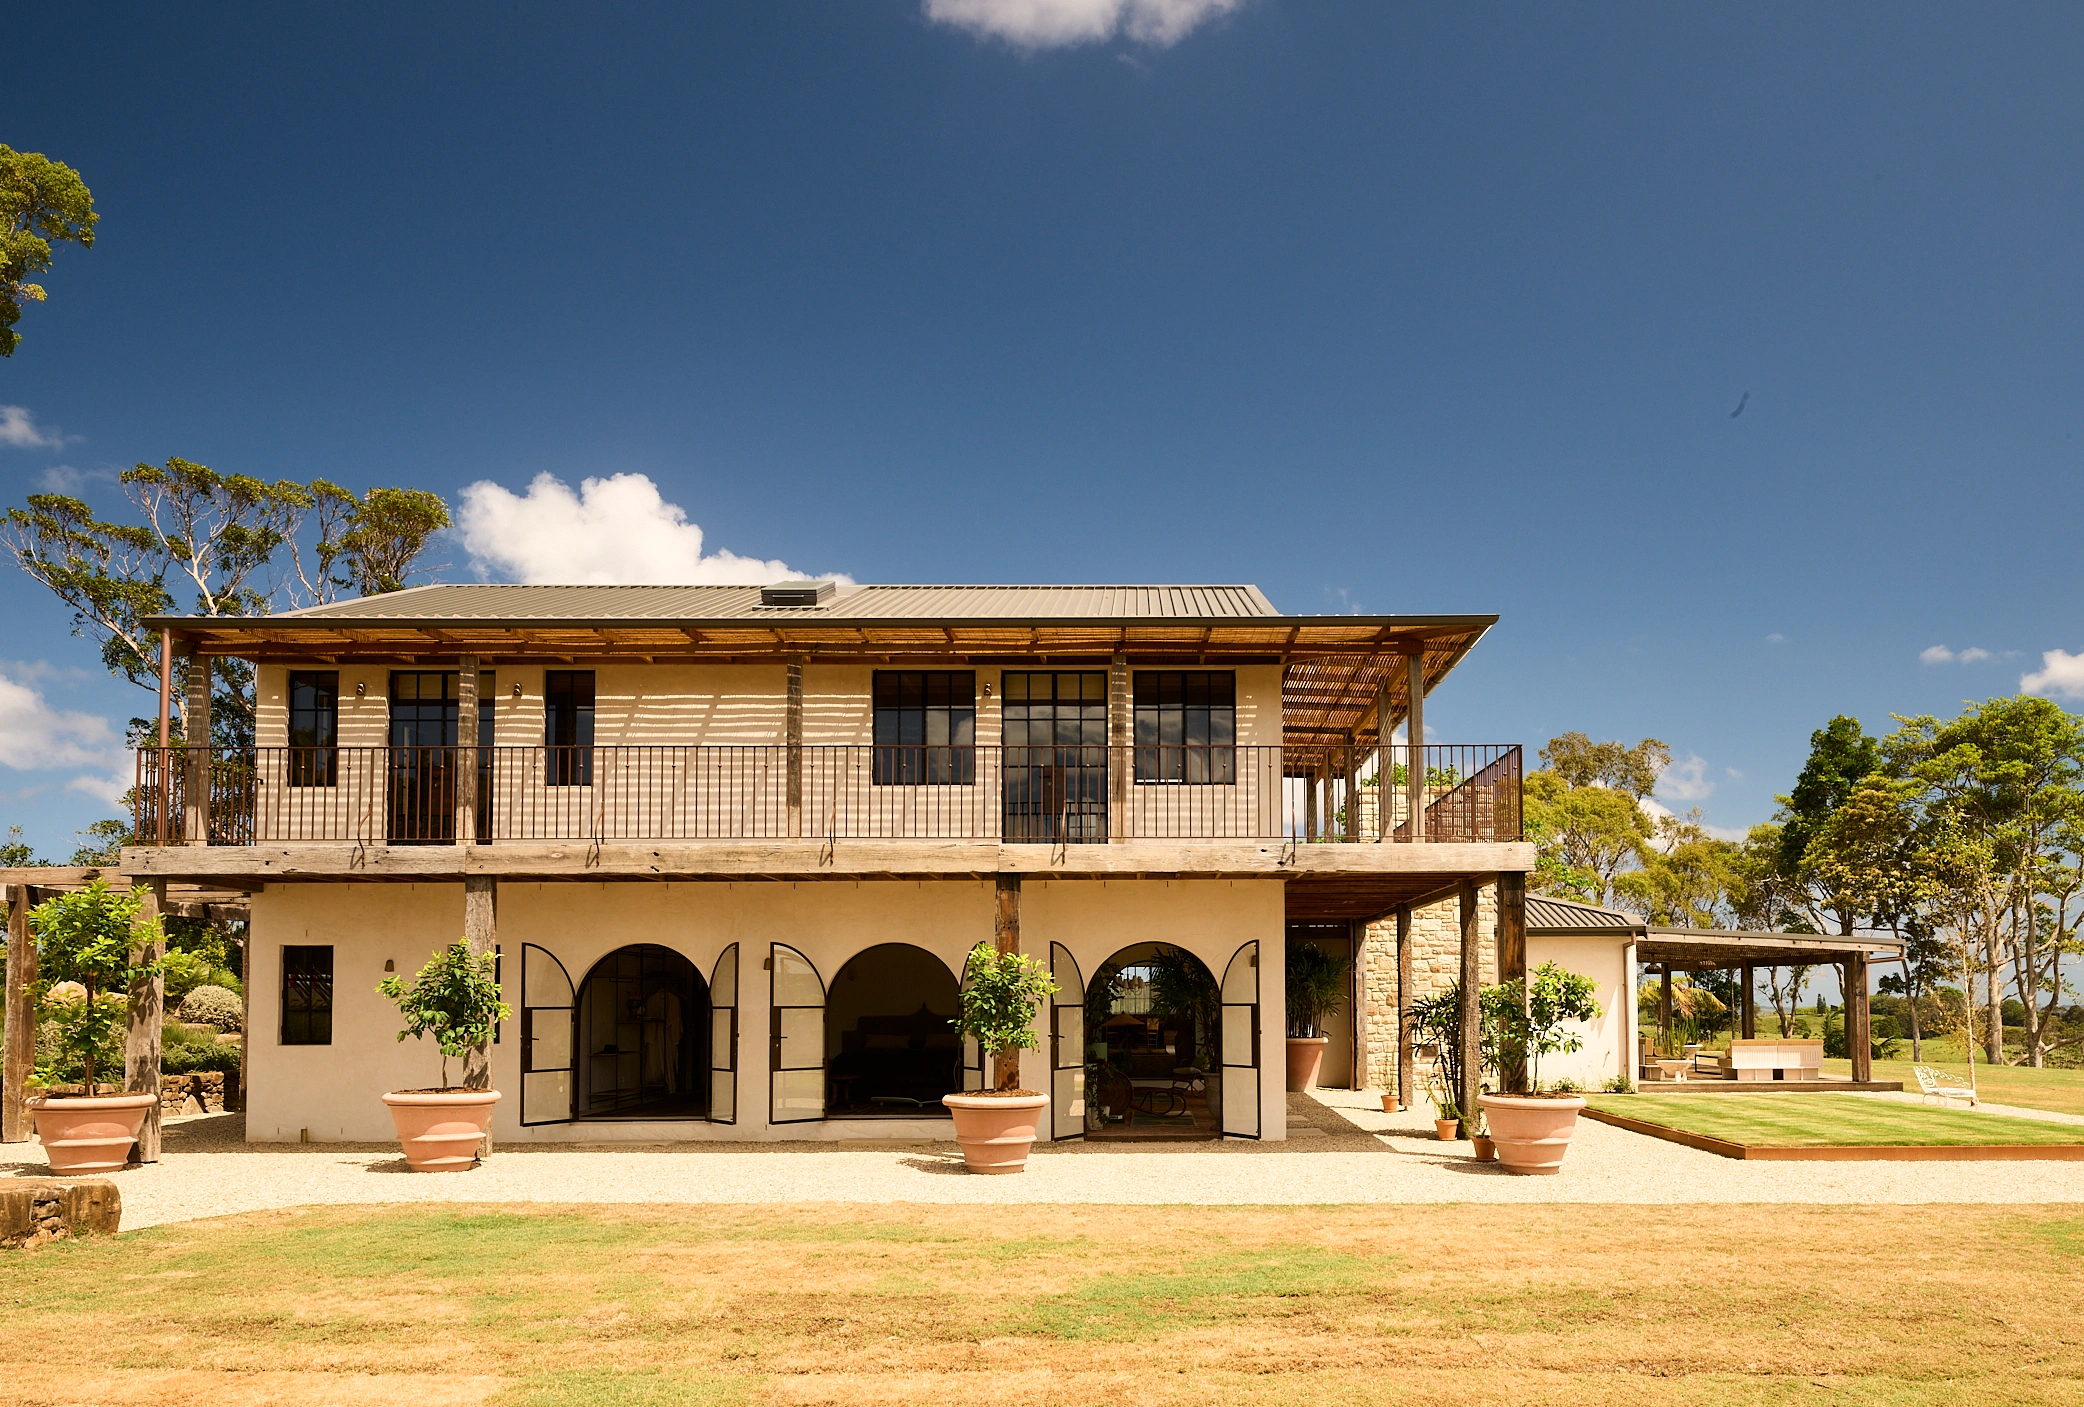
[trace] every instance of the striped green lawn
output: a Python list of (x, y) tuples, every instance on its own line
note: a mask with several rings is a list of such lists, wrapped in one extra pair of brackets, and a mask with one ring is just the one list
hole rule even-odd
[(1815, 1147), (1881, 1145), (1959, 1146), (1998, 1144), (2084, 1144), (2084, 1127), (1835, 1094), (1717, 1095), (1597, 1095), (1589, 1100), (1594, 1109), (1745, 1145)]

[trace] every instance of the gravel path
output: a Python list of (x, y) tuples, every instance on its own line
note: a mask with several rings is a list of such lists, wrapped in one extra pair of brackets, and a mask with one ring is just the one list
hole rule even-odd
[[(2084, 1163), (1776, 1163), (1735, 1161), (1583, 1120), (1561, 1176), (1523, 1179), (1471, 1161), (1466, 1144), (1439, 1144), (1418, 1114), (1385, 1115), (1353, 1091), (1291, 1097), (1291, 1140), (1285, 1144), (1223, 1143), (1132, 1147), (1076, 1143), (1039, 1147), (1023, 1176), (968, 1176), (952, 1142), (845, 1146), (816, 1143), (506, 1148), (468, 1174), (409, 1174), (395, 1145), (247, 1145), (237, 1114), (170, 1119), (162, 1162), (117, 1173), (126, 1229), (248, 1211), (305, 1205), (445, 1202), (620, 1203), (759, 1203), (826, 1202), (1171, 1204), (1482, 1203), (1796, 1203), (1845, 1204), (2084, 1202)], [(42, 1175), (41, 1158), (0, 1163), (0, 1175)]]

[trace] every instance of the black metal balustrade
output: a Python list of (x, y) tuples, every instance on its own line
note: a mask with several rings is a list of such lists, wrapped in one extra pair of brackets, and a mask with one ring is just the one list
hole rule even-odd
[[(1072, 844), (1142, 841), (1307, 840), (1402, 843), (1511, 842), (1522, 838), (1521, 751), (1516, 745), (1428, 745), (1419, 750), (1425, 785), (1413, 794), (1410, 749), (1392, 745), (1387, 787), (1373, 753), (1318, 748), (1306, 766), (1281, 746), (774, 746), (599, 745), (579, 747), (369, 747), (139, 750), (134, 818), (139, 845), (186, 844), (190, 829), (206, 824), (210, 845), (316, 842), (453, 845), (466, 826), (479, 843), (583, 841), (970, 840)], [(1424, 809), (1420, 825), (1411, 825), (1414, 795)], [(475, 787), (462, 785), (474, 752)]]

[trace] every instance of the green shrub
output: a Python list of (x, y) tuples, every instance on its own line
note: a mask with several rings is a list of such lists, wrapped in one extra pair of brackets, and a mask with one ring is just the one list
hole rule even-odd
[[(990, 1056), (1002, 1051), (1034, 1048), (1040, 1043), (1033, 1027), (1038, 1010), (1059, 988), (1044, 964), (1023, 954), (999, 953), (990, 943), (980, 942), (971, 952), (966, 962), (967, 983), (960, 995), (959, 1015), (950, 1022), (961, 1034), (976, 1039), (982, 1051)], [(1009, 1090), (1017, 1086), (1017, 1068), (1011, 1068), (997, 1087)]]
[[(91, 1089), (96, 1081), (120, 1080), (121, 1057), (110, 1063), (104, 1055), (113, 1036), (119, 1051), (129, 986), (161, 970), (161, 964), (142, 960), (150, 945), (164, 939), (159, 920), (142, 918), (147, 890), (116, 891), (98, 878), (82, 890), (58, 895), (34, 907), (29, 915), (39, 949), (38, 991), (41, 1009), (54, 1031), (63, 1060), (48, 1067), (62, 1081), (58, 1066), (79, 1062), (78, 1078)], [(78, 987), (83, 998), (60, 997), (58, 988)]]
[(238, 1047), (212, 1040), (207, 1043), (168, 1044), (162, 1050), (162, 1074), (179, 1075), (209, 1072), (234, 1073), (242, 1069), (242, 1053)]
[(436, 951), (407, 987), (399, 974), (384, 978), (376, 990), (397, 1004), (406, 1026), (397, 1035), (398, 1041), (433, 1034), (441, 1054), (442, 1088), (448, 1089), (448, 1060), (465, 1058), (472, 1050), (489, 1044), (498, 1023), (511, 1017), (511, 1009), (500, 997), (500, 988), (494, 976), (495, 954), (473, 954), (466, 939)]
[(182, 1020), (207, 1023), (223, 1031), (240, 1032), (243, 1025), (243, 1005), (240, 995), (214, 984), (195, 987), (178, 1006), (179, 1014)]

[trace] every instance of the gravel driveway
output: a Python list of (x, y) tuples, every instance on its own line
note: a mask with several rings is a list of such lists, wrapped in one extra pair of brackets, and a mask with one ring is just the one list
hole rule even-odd
[[(1329, 1091), (1291, 1098), (1289, 1142), (1141, 1146), (1073, 1143), (1038, 1147), (1025, 1174), (1009, 1177), (968, 1176), (953, 1143), (834, 1145), (829, 1143), (699, 1144), (645, 1147), (504, 1147), (482, 1166), (463, 1174), (409, 1174), (395, 1145), (247, 1145), (238, 1115), (208, 1115), (168, 1121), (163, 1161), (112, 1175), (123, 1195), (125, 1229), (248, 1211), (318, 1204), (437, 1202), (628, 1203), (765, 1203), (816, 1202), (1188, 1204), (1457, 1203), (1798, 1203), (1843, 1204), (2084, 1202), (2084, 1163), (1780, 1163), (1735, 1161), (1583, 1120), (1561, 1176), (1525, 1179), (1470, 1160), (1467, 1144), (1439, 1144), (1418, 1114), (1384, 1115), (1352, 1091)], [(0, 1175), (42, 1175), (42, 1160), (23, 1161), (0, 1149)]]

